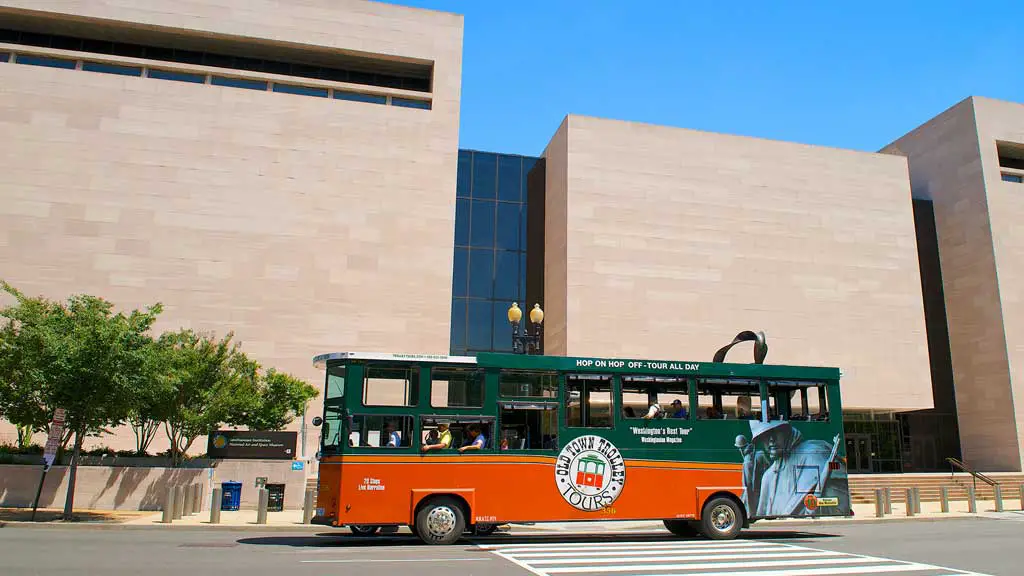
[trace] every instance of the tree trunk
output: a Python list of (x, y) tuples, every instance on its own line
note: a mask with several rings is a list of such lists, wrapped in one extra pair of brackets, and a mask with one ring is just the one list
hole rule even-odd
[(76, 482), (77, 469), (79, 462), (81, 448), (84, 438), (84, 430), (77, 430), (75, 433), (75, 441), (71, 464), (68, 488), (63, 516), (63, 520), (68, 521), (73, 520), (73, 505)]

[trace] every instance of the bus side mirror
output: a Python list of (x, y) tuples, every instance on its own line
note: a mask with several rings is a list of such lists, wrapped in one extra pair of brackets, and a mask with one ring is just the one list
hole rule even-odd
[(312, 420), (312, 425), (316, 427), (318, 427), (322, 425), (323, 424), (323, 420), (319, 415)]

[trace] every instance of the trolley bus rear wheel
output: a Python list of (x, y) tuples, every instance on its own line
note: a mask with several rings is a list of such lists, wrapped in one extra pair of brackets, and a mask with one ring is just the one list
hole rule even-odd
[(700, 523), (702, 532), (707, 538), (717, 540), (725, 540), (734, 539), (742, 529), (743, 523), (742, 511), (739, 506), (734, 500), (724, 497), (716, 497), (707, 502), (704, 507)]
[(694, 536), (698, 535), (700, 531), (693, 521), (687, 520), (671, 519), (663, 521), (665, 528), (675, 535), (683, 537)]
[(415, 518), (415, 528), (417, 535), (424, 543), (446, 545), (455, 543), (463, 534), (466, 528), (465, 514), (459, 502), (452, 498), (443, 496), (439, 496), (430, 499), (422, 505)]

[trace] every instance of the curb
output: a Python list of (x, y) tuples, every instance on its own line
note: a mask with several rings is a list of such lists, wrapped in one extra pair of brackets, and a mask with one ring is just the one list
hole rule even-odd
[(58, 522), (29, 522), (9, 521), (0, 523), (0, 529), (21, 529), (32, 530), (65, 529), (118, 530), (129, 531), (138, 531), (161, 530), (202, 532), (207, 531), (240, 531), (313, 533), (323, 531), (338, 530), (340, 534), (340, 529), (321, 525), (257, 525), (253, 524), (239, 525), (218, 524), (214, 525), (169, 525), (157, 524), (153, 525), (118, 523), (77, 522), (66, 523)]

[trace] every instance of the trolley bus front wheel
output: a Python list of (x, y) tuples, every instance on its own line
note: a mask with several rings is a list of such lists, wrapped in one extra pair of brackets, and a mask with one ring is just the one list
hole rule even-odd
[(465, 514), (462, 507), (458, 501), (450, 497), (438, 496), (430, 499), (420, 507), (415, 519), (415, 528), (417, 535), (424, 543), (431, 544), (446, 545), (455, 543), (463, 534), (466, 529)]
[(707, 538), (717, 540), (730, 540), (736, 538), (743, 526), (743, 514), (737, 502), (727, 497), (715, 497), (708, 501), (704, 507), (700, 523), (701, 531)]
[(350, 525), (349, 527), (351, 531), (354, 535), (363, 536), (370, 536), (376, 534), (381, 527), (374, 525)]

